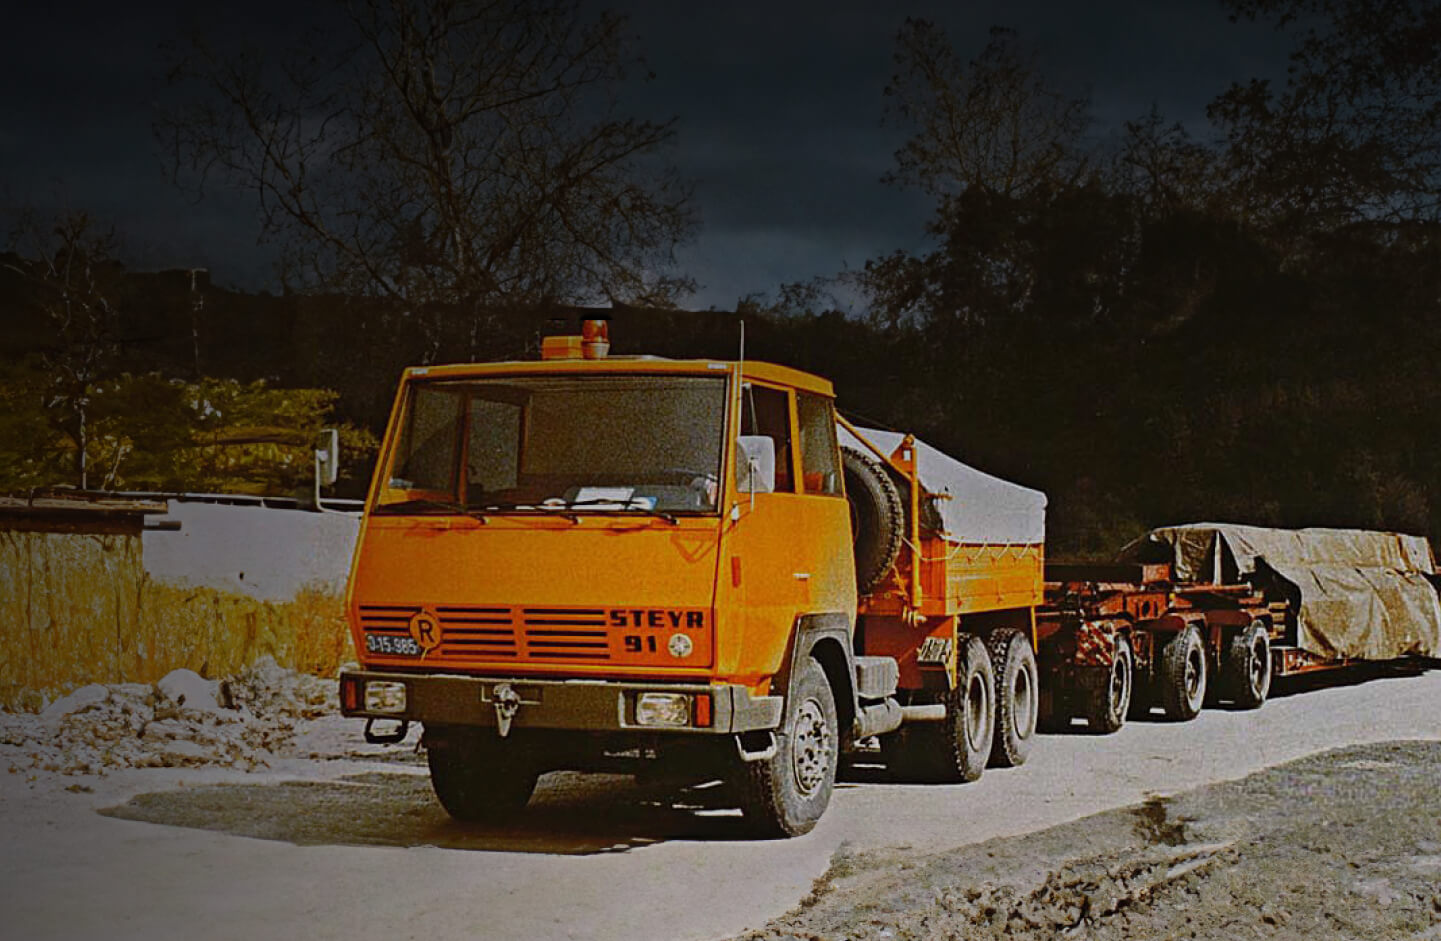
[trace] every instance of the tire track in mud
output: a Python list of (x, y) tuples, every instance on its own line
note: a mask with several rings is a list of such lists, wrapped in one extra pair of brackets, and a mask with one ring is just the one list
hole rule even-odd
[(799, 909), (744, 937), (748, 941), (894, 941), (946, 939), (1076, 939), (1173, 938), (1441, 939), (1441, 742), (1409, 742), (1346, 748), (1284, 764), (1244, 778), (1103, 813), (1020, 837), (997, 839), (940, 854), (916, 857), (901, 849), (854, 855), (842, 851)]

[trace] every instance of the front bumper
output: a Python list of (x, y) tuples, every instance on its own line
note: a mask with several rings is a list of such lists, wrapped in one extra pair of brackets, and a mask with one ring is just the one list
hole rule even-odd
[[(783, 700), (777, 696), (754, 696), (746, 687), (731, 685), (676, 684), (598, 681), (562, 681), (527, 678), (479, 677), (449, 674), (413, 674), (361, 670), (341, 674), (342, 715), (438, 724), (496, 727), (501, 724), (497, 702), (512, 691), (520, 697), (507, 724), (512, 728), (610, 732), (624, 731), (705, 734), (729, 734), (776, 729), (781, 723)], [(641, 725), (636, 720), (636, 698), (643, 692), (679, 693), (710, 698), (710, 725), (667, 726)], [(401, 710), (366, 709), (365, 684), (375, 682), (404, 685), (406, 702)], [(497, 687), (510, 687), (503, 696), (497, 696)]]

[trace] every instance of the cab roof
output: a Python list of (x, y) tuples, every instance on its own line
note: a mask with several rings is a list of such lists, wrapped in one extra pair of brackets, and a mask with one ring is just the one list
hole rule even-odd
[[(480, 363), (464, 363), (410, 367), (405, 370), (404, 377), (407, 381), (421, 379), (465, 379), (507, 375), (610, 374), (715, 374), (734, 373), (736, 361), (647, 357), (611, 356), (598, 360), (566, 359)], [(829, 380), (789, 367), (758, 361), (746, 360), (742, 366), (744, 378), (834, 397), (834, 386)]]

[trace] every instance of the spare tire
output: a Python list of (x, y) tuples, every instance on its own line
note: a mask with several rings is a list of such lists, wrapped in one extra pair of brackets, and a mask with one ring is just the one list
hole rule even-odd
[(900, 492), (887, 469), (879, 461), (853, 448), (841, 448), (845, 490), (850, 506), (856, 568), (857, 590), (864, 595), (877, 586), (898, 558), (905, 529), (905, 514)]

